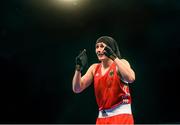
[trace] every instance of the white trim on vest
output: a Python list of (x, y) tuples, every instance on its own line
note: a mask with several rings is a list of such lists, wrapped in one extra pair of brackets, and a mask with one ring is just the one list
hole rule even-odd
[(102, 110), (99, 111), (99, 113), (98, 118), (102, 118), (109, 117), (121, 114), (132, 114), (131, 108), (131, 104), (119, 104), (119, 105), (110, 109)]

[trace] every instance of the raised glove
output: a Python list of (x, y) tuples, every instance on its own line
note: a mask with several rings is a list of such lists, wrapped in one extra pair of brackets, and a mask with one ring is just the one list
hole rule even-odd
[(88, 60), (86, 52), (86, 49), (84, 49), (76, 58), (75, 60), (76, 64), (76, 70), (78, 71), (82, 71), (83, 69), (86, 65)]
[(108, 57), (114, 61), (117, 57), (115, 53), (113, 51), (109, 46), (107, 46), (103, 49), (105, 50), (104, 54)]

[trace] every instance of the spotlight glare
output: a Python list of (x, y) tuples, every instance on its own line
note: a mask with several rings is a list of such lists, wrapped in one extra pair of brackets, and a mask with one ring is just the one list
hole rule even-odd
[(69, 6), (72, 5), (78, 5), (80, 2), (80, 0), (56, 0), (56, 2), (58, 2), (62, 4), (63, 5)]
[(60, 2), (68, 4), (73, 4), (78, 2), (78, 0), (59, 0)]
[(61, 13), (63, 11), (72, 11), (77, 10), (77, 11), (82, 9), (86, 7), (84, 6), (87, 5), (88, 0), (48, 0), (51, 2), (53, 1), (53, 5), (55, 5), (55, 7), (61, 9)]
[(76, 2), (78, 0), (60, 0), (63, 2)]

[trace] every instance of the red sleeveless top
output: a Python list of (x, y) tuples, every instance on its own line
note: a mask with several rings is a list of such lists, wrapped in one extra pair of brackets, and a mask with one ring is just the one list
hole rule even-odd
[(114, 107), (122, 103), (127, 103), (127, 104), (131, 103), (131, 98), (128, 85), (122, 82), (120, 77), (117, 73), (116, 68), (116, 64), (114, 63), (112, 63), (110, 67), (106, 73), (102, 76), (101, 71), (101, 64), (98, 64), (95, 71), (94, 80), (94, 86), (96, 99), (99, 109), (100, 110), (109, 109)]

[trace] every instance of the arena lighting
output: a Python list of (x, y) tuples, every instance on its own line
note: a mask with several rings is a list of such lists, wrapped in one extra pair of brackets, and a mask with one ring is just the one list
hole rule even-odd
[(57, 10), (57, 12), (59, 11), (64, 13), (79, 12), (79, 14), (84, 12), (84, 11), (88, 9), (85, 9), (89, 7), (87, 6), (91, 4), (90, 3), (91, 0), (47, 0), (49, 1), (49, 5), (53, 6), (53, 9)]
[(67, 6), (70, 5), (68, 6), (72, 5), (75, 5), (80, 4), (81, 0), (54, 0), (57, 2), (61, 2), (59, 3)]
[(78, 0), (61, 0), (59, 1), (66, 2), (74, 2)]

